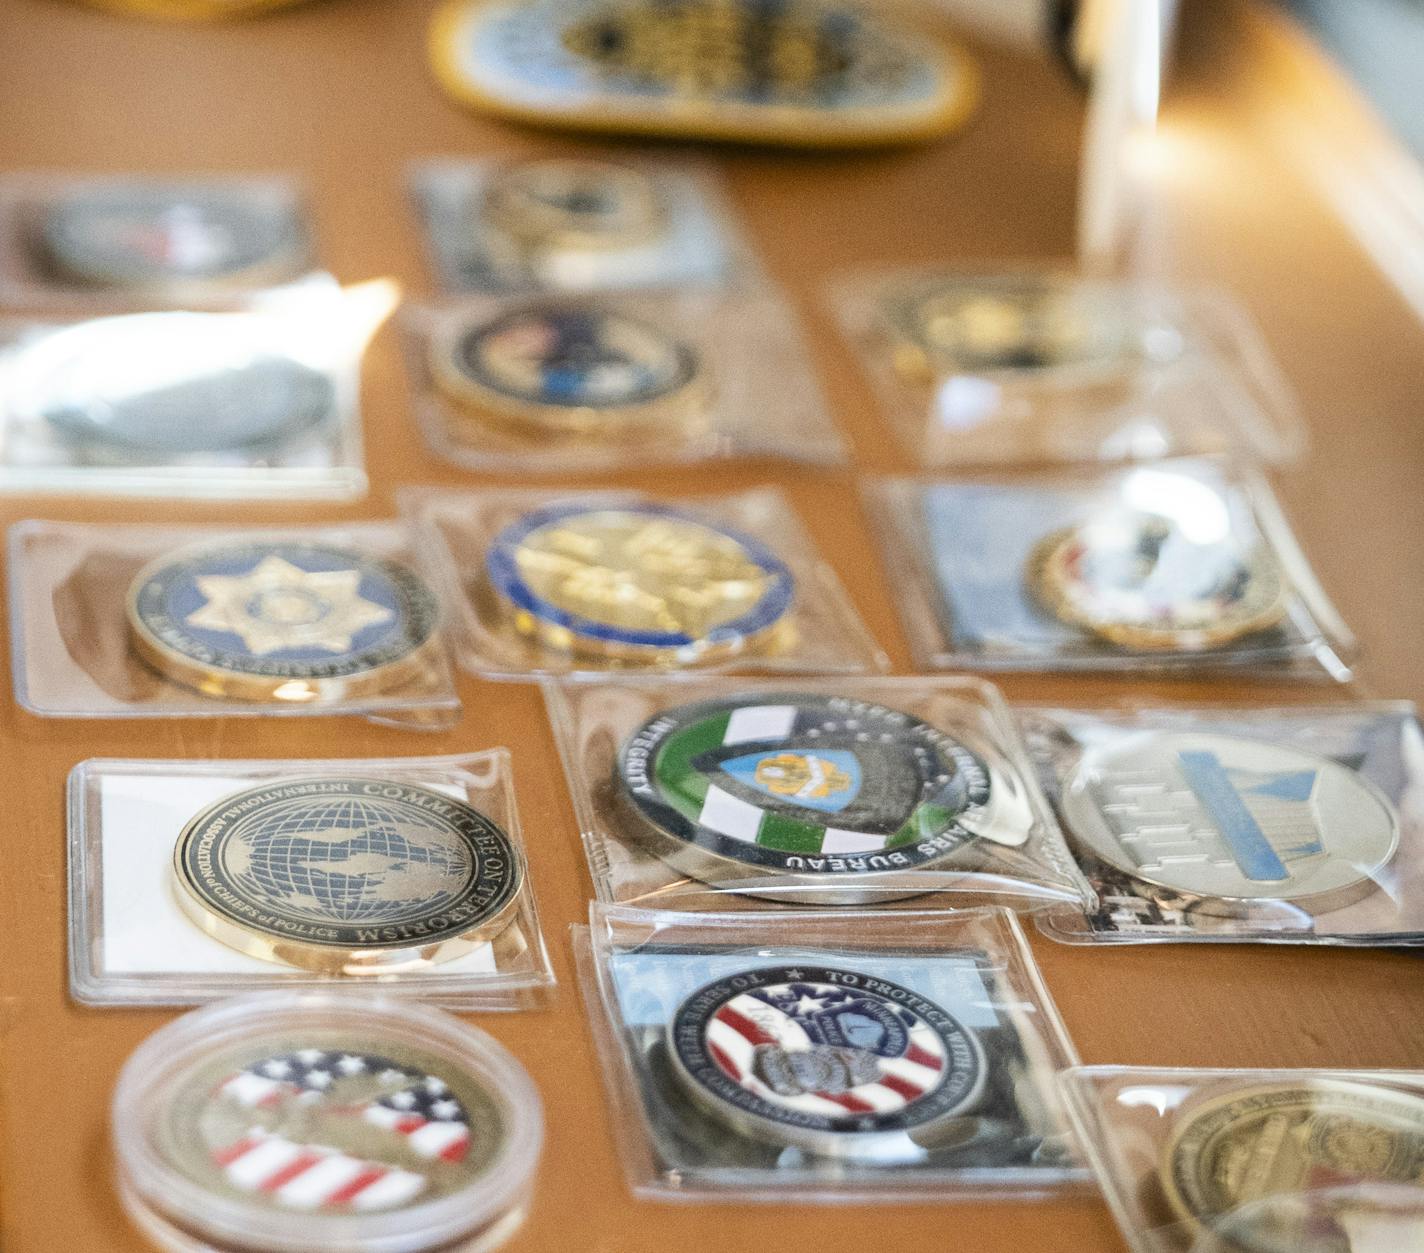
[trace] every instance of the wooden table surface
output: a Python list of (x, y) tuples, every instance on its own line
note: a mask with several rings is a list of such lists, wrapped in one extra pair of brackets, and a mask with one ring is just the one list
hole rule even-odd
[[(584, 916), (589, 886), (555, 748), (535, 689), (461, 680), (465, 714), (456, 730), (434, 736), (314, 719), (73, 722), (37, 720), (5, 700), (0, 733), (6, 800), (0, 830), (0, 1188), (4, 1253), (141, 1249), (111, 1190), (106, 1111), (114, 1079), (127, 1054), (171, 1013), (80, 1009), (67, 1000), (63, 782), (72, 765), (90, 756), (219, 757), (418, 754), (510, 746), (538, 896), (561, 986), (549, 1009), (480, 1020), (524, 1061), (547, 1100), (548, 1142), (531, 1216), (512, 1249), (629, 1252), (774, 1249), (782, 1253), (871, 1245), (900, 1253), (961, 1248), (987, 1253), (1121, 1248), (1106, 1209), (1090, 1195), (1048, 1203), (854, 1209), (659, 1206), (632, 1202), (623, 1185), (573, 975), (566, 928)], [(1295, 38), (1246, 0), (1206, 0), (1189, 6), (1156, 172), (1163, 198), (1152, 254), (1170, 271), (1228, 285), (1255, 314), (1300, 395), (1314, 445), (1309, 461), (1282, 477), (1281, 490), (1307, 552), (1367, 651), (1360, 686), (1372, 696), (1424, 696), (1424, 506), (1423, 329), (1349, 234), (1282, 134), (1336, 85)], [(430, 0), (329, 0), (249, 24), (187, 29), (119, 19), (54, 0), (0, 0), (0, 169), (294, 171), (311, 182), (321, 255), (344, 282), (391, 274), (416, 293), (430, 288), (402, 181), (407, 160), (434, 155), (569, 152), (576, 142), (473, 118), (445, 100), (425, 72), (424, 43)], [(907, 469), (819, 302), (822, 279), (851, 263), (1062, 257), (1071, 253), (1082, 101), (1050, 63), (983, 49), (984, 109), (959, 139), (894, 154), (813, 156), (735, 149), (714, 152), (756, 246), (802, 310), (834, 409), (854, 438), (859, 472)], [(1232, 947), (1065, 948), (1035, 936), (1033, 946), (1083, 1059), (1094, 1064), (1424, 1067), (1424, 966), (1391, 952)], [(470, 482), (431, 456), (415, 437), (395, 336), (387, 329), (370, 353), (364, 401), (372, 495), (354, 506), (293, 507), (11, 499), (0, 504), (5, 523), (21, 517), (265, 521), (388, 515), (397, 484)], [(715, 474), (644, 472), (613, 480), (655, 491), (714, 490), (771, 481), (784, 485), (899, 671), (910, 664), (887, 584), (853, 495), (853, 471), (804, 472), (768, 463), (719, 467)], [(1020, 677), (1003, 683), (1012, 698), (1072, 701), (1120, 694), (1261, 702), (1271, 689)], [(1313, 695), (1339, 701), (1351, 693), (1322, 686)]]

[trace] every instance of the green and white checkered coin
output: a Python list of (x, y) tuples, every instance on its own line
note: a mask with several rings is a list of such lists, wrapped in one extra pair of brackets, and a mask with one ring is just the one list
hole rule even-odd
[(814, 885), (813, 899), (833, 903), (864, 899), (836, 891), (927, 867), (939, 867), (981, 837), (1014, 845), (1026, 840), (1033, 814), (1008, 768), (915, 717), (885, 706), (836, 696), (779, 694), (704, 702), (667, 711), (642, 726), (625, 745), (620, 758), (621, 783), (662, 858), (684, 872), (708, 882), (762, 878)]

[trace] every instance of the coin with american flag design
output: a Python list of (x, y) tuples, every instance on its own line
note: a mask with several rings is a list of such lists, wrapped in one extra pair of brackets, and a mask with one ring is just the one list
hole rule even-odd
[(917, 1134), (974, 1108), (984, 1091), (987, 1065), (978, 1036), (939, 1005), (911, 989), (879, 977), (849, 969), (812, 965), (750, 968), (702, 987), (679, 1006), (668, 1026), (667, 1044), (674, 1074), (689, 1097), (713, 1117), (752, 1139), (829, 1156), (884, 1160), (918, 1153)]
[(170, 1160), (197, 1182), (260, 1207), (311, 1214), (354, 1215), (395, 1211), (454, 1192), (482, 1174), (506, 1134), (496, 1104), (469, 1076), (459, 1076), (435, 1060), (371, 1041), (322, 1039), (308, 1046), (272, 1040), (191, 1075), (170, 1107), (163, 1140)]

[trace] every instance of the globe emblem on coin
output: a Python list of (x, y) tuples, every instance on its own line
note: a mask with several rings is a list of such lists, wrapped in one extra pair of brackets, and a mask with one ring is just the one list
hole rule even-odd
[(305, 915), (316, 921), (393, 921), (436, 913), (450, 906), (473, 870), (472, 855), (453, 832), (433, 823), (412, 828), (396, 820), (389, 810), (357, 798), (341, 797), (319, 807), (302, 806), (279, 811), (242, 832), (226, 849), (225, 865), (244, 894), (293, 915)]
[(463, 800), (426, 788), (387, 780), (332, 777), (276, 783), (227, 796), (191, 819), (173, 853), (179, 904), (200, 927), (248, 954), (317, 969), (356, 974), (411, 960), (446, 960), (498, 936), (517, 911), (522, 869), (517, 850), (499, 827)]

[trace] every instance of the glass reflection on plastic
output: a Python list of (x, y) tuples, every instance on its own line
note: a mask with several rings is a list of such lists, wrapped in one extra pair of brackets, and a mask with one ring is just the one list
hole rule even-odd
[(881, 480), (867, 490), (888, 567), (907, 591), (901, 606), (918, 664), (927, 668), (1159, 670), (1165, 672), (1235, 670), (1347, 679), (1355, 643), (1315, 579), (1264, 480), (1219, 461), (1182, 459), (1146, 467), (1021, 475), (1010, 479), (942, 481)]
[[(614, 161), (560, 158), (511, 163), (448, 160), (421, 164), (411, 169), (411, 190), (425, 227), (427, 247), (441, 288), (449, 293), (516, 294), (668, 288), (736, 289), (761, 287), (763, 280), (755, 257), (739, 232), (718, 180), (708, 171), (619, 153)], [(528, 204), (516, 229), (500, 210), (510, 183), (518, 182), (526, 200), (540, 191), (539, 204), (547, 209), (554, 198), (552, 190), (523, 188), (535, 178), (564, 183), (564, 194), (555, 204), (585, 206), (610, 199), (607, 195), (594, 198), (586, 184), (600, 178), (617, 189), (631, 181), (648, 207), (646, 229), (624, 230), (620, 238), (575, 237), (552, 229), (537, 237), (528, 228)]]
[(818, 554), (780, 492), (765, 488), (730, 496), (665, 500), (614, 492), (557, 493), (522, 490), (462, 491), (412, 488), (401, 495), (401, 506), (424, 541), (450, 611), (460, 665), (483, 678), (524, 679), (547, 675), (625, 672), (757, 671), (771, 673), (855, 673), (888, 668), (888, 661), (866, 631), (835, 575)]
[(1424, 1156), (1424, 1073), (1403, 1071), (1243, 1070), (1156, 1069), (1094, 1065), (1066, 1070), (1059, 1080), (1076, 1132), (1132, 1253), (1381, 1253), (1419, 1247), (1424, 1238), (1424, 1194), (1418, 1167)]
[(210, 761), (90, 760), (74, 768), (69, 781), (70, 981), (73, 998), (90, 1005), (189, 1005), (247, 991), (343, 984), (465, 1009), (527, 1009), (553, 982), (523, 854), (508, 753), (493, 750), (464, 756), (360, 760)]
[(1249, 709), (1021, 710), (1019, 723), (1075, 854), (1099, 897), (1099, 907), (1087, 913), (1054, 910), (1039, 920), (1045, 934), (1068, 943), (1202, 940), (1373, 945), (1424, 943), (1424, 913), (1419, 886), (1424, 877), (1424, 829), (1420, 822), (1424, 777), (1424, 735), (1412, 705), (1374, 703), (1365, 705)]
[(791, 308), (771, 291), (739, 295), (691, 292), (630, 295), (467, 298), (455, 304), (408, 307), (403, 318), (416, 414), (428, 443), (443, 457), (469, 470), (568, 473), (655, 463), (685, 464), (715, 458), (764, 455), (820, 464), (843, 463), (847, 449), (826, 405)]
[(1172, 456), (1235, 453), (1270, 462), (1292, 461), (1304, 450), (1303, 430), (1290, 389), (1246, 314), (1223, 296), (1022, 268), (1008, 271), (907, 271), (851, 276), (834, 284), (831, 294), (844, 333), (856, 348), (885, 412), (911, 454), (926, 467), (1143, 460)]
[(762, 1200), (828, 1203), (880, 1200), (933, 1202), (999, 1195), (1031, 1200), (1081, 1185), (1085, 1175), (1071, 1148), (1051, 1076), (1074, 1056), (1013, 915), (999, 908), (951, 913), (696, 915), (593, 905), (588, 933), (575, 935), (580, 974), (629, 1186), (641, 1199)]
[(0, 180), (0, 298), (15, 306), (128, 310), (232, 302), (237, 298), (298, 284), (334, 285), (329, 276), (315, 272), (303, 192), (295, 181), (280, 177), (218, 177), (160, 178), (132, 175), (80, 176), (14, 172)]
[(5, 322), (0, 334), (0, 489), (137, 495), (306, 498), (359, 495), (367, 487), (361, 448), (359, 397), (361, 361), (365, 346), (396, 304), (395, 285), (379, 280), (345, 289), (321, 286), (287, 289), (242, 309), (130, 313), (66, 322)]
[(548, 684), (545, 688), (598, 897), (606, 902), (694, 910), (764, 910), (771, 904), (924, 910), (990, 902), (1031, 910), (1065, 902), (1087, 909), (1090, 896), (1033, 781), (1032, 773), (998, 692), (980, 681), (959, 679), (683, 680)]
[(11, 641), (16, 700), (31, 713), (60, 717), (240, 716), (357, 714), (415, 730), (448, 727), (460, 708), (445, 649), (442, 615), (428, 556), (417, 557), (407, 530), (393, 522), (279, 529), (94, 525), (25, 521), (9, 531)]

